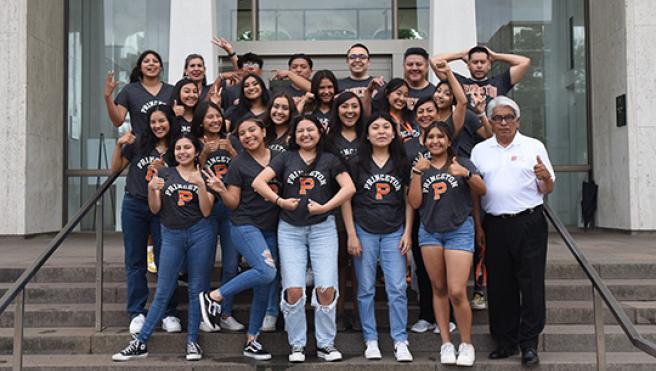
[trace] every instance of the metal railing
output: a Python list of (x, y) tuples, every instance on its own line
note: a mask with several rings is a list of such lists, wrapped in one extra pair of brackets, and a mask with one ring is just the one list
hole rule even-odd
[(596, 347), (596, 354), (597, 370), (602, 371), (606, 371), (605, 328), (603, 304), (605, 303), (613, 316), (617, 321), (632, 344), (639, 349), (652, 356), (656, 357), (656, 343), (644, 338), (637, 330), (618, 301), (603, 281), (596, 270), (587, 259), (576, 243), (571, 235), (562, 222), (548, 204), (544, 204), (544, 214), (554, 227), (563, 240), (570, 251), (592, 284), (593, 288), (593, 306)]
[(89, 200), (87, 200), (77, 212), (54, 238), (50, 242), (45, 249), (21, 275), (0, 299), (0, 313), (1, 315), (15, 298), (14, 323), (13, 370), (22, 370), (23, 340), (23, 326), (26, 286), (51, 256), (92, 208), (95, 206), (96, 218), (95, 217), (96, 239), (95, 318), (95, 328), (98, 332), (102, 331), (103, 288), (103, 248), (104, 244), (103, 221), (103, 213), (104, 205), (103, 196), (121, 174), (122, 170), (112, 174), (103, 184), (99, 186)]

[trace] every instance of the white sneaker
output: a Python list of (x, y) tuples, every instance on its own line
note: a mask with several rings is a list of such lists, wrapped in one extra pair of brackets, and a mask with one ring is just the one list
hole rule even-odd
[(322, 348), (317, 348), (317, 357), (329, 362), (341, 361), (342, 359), (342, 355), (334, 346), (330, 345)]
[(436, 326), (436, 325), (422, 319), (420, 319), (411, 327), (411, 331), (415, 333), (424, 333), (437, 327)]
[(229, 317), (220, 319), (220, 327), (226, 330), (231, 331), (243, 331), (245, 328), (245, 326), (237, 321), (233, 316), (229, 316)]
[(266, 315), (263, 320), (262, 326), (261, 329), (262, 332), (272, 332), (276, 331), (277, 316), (270, 315)]
[(378, 360), (382, 359), (382, 355), (379, 348), (378, 343), (376, 340), (371, 340), (366, 342), (366, 348), (364, 354), (365, 359), (370, 360)]
[(199, 326), (199, 330), (203, 332), (208, 333), (218, 332), (220, 331), (220, 327), (217, 326), (214, 328), (209, 327), (204, 321), (201, 321)]
[(178, 333), (182, 331), (180, 319), (174, 316), (166, 316), (162, 321), (162, 329), (167, 332), (170, 333)]
[[(453, 322), (449, 322), (449, 333), (453, 333), (457, 328), (455, 323)], [(440, 331), (439, 326), (435, 326), (435, 328), (433, 331), (434, 334), (440, 334)]]
[(143, 326), (145, 322), (146, 317), (142, 314), (140, 314), (136, 316), (131, 320), (129, 327), (130, 334), (136, 334), (140, 333)]
[(413, 361), (413, 357), (411, 353), (408, 348), (408, 344), (407, 341), (405, 342), (399, 342), (395, 343), (394, 352), (395, 357), (397, 362), (411, 362)]
[(446, 343), (442, 344), (440, 352), (440, 360), (441, 364), (448, 365), (452, 365), (456, 363), (456, 358), (455, 349), (453, 344), (449, 342), (450, 343)]
[(458, 366), (473, 366), (475, 359), (475, 350), (472, 344), (464, 343), (460, 343), (458, 353), (456, 364)]
[(300, 363), (305, 361), (304, 347), (300, 346), (294, 346), (291, 351), (288, 357), (288, 361), (292, 363)]

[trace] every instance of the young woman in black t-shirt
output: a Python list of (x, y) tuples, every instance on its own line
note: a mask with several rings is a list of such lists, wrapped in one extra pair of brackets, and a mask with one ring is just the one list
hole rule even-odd
[[(129, 168), (121, 211), (121, 223), (125, 252), (125, 268), (127, 279), (127, 309), (130, 319), (130, 333), (139, 333), (145, 320), (146, 311), (145, 307), (149, 294), (148, 283), (146, 278), (147, 266), (147, 252), (148, 236), (152, 235), (156, 265), (159, 260), (161, 243), (160, 232), (160, 216), (149, 210), (147, 200), (148, 193), (147, 186), (155, 170), (167, 166), (169, 146), (171, 134), (171, 119), (168, 106), (160, 105), (151, 108), (146, 115), (150, 127), (140, 135), (135, 136), (131, 130), (118, 139), (112, 157), (112, 172), (119, 172), (129, 163)], [(170, 332), (180, 332), (180, 324), (175, 312), (175, 302), (172, 300), (166, 313), (163, 327)]]
[(409, 87), (405, 80), (398, 78), (393, 78), (384, 88), (383, 94), (380, 94), (379, 102), (380, 112), (389, 114), (392, 118), (399, 133), (401, 138), (404, 142), (419, 135), (418, 129), (414, 126), (410, 111), (407, 108), (407, 103)]
[(304, 113), (310, 113), (314, 115), (320, 123), (324, 131), (328, 130), (330, 119), (330, 115), (333, 103), (338, 90), (338, 86), (337, 79), (331, 70), (319, 70), (313, 76), (311, 82), (311, 91), (304, 96), (297, 105), (298, 111)]
[(199, 93), (197, 83), (190, 79), (185, 77), (177, 82), (174, 89), (170, 104), (171, 107), (175, 116), (175, 125), (174, 132), (177, 136), (181, 133), (191, 133), (191, 123), (194, 115), (194, 111), (199, 101)]
[(406, 254), (410, 250), (413, 215), (413, 211), (406, 201), (409, 168), (403, 148), (391, 118), (385, 114), (373, 115), (368, 121), (364, 135), (350, 171), (357, 190), (351, 201), (343, 204), (342, 209), (348, 235), (348, 250), (353, 259), (358, 281), (357, 294), (364, 339), (366, 345), (365, 359), (380, 359), (381, 355), (378, 346), (374, 304), (378, 260), (384, 274), (391, 329), (390, 334), (394, 342), (396, 361), (405, 362), (413, 361), (413, 357), (408, 349), (407, 335)]
[(229, 131), (234, 132), (234, 125), (247, 117), (260, 118), (265, 114), (270, 98), (269, 93), (265, 84), (261, 77), (255, 74), (249, 74), (244, 77), (240, 86), (240, 94), (237, 105), (233, 105), (226, 109), (225, 114), (226, 118), (229, 122), (228, 127)]
[[(474, 224), (471, 215), (471, 199), (486, 193), (485, 184), (472, 163), (466, 158), (457, 158), (452, 145), (454, 136), (445, 122), (437, 122), (430, 125), (424, 133), (424, 143), (430, 154), (430, 160), (422, 155), (413, 167), (408, 198), (410, 205), (419, 211), (421, 223), (419, 231), (419, 243), (422, 255), (433, 289), (434, 311), (442, 338), (441, 355), (441, 364), (473, 365), (475, 356), (471, 340), (471, 311), (467, 297), (467, 285), (474, 249)], [(461, 342), (456, 360), (456, 350), (450, 341), (449, 326), (449, 300), (453, 303), (455, 317), (461, 336)]]
[(184, 268), (188, 274), (188, 287), (189, 299), (186, 359), (192, 361), (201, 360), (202, 352), (197, 342), (200, 322), (199, 294), (209, 289), (210, 265), (206, 263), (212, 258), (212, 245), (215, 241), (214, 230), (208, 219), (212, 209), (214, 197), (207, 189), (197, 161), (201, 145), (198, 139), (188, 134), (184, 134), (173, 143), (175, 167), (165, 168), (153, 171), (153, 176), (148, 185), (148, 204), (152, 213), (160, 213), (162, 245), (158, 268), (158, 279), (156, 293), (142, 329), (138, 336), (121, 351), (113, 356), (114, 361), (124, 361), (148, 356), (146, 344), (163, 314), (166, 306), (174, 292), (179, 272)]
[(293, 98), (284, 92), (279, 92), (273, 96), (267, 108), (264, 120), (263, 119), (266, 129), (266, 137), (265, 141), (269, 149), (281, 152), (287, 150), (289, 143), (291, 121), (299, 114), (294, 103)]
[[(253, 190), (252, 181), (279, 152), (268, 149), (264, 143), (265, 133), (264, 125), (260, 120), (247, 119), (237, 124), (236, 132), (245, 150), (234, 159), (227, 174), (222, 177), (218, 176), (209, 169), (206, 171), (208, 186), (219, 195), (225, 205), (233, 210), (230, 220), (232, 240), (237, 251), (244, 257), (252, 268), (223, 283), (217, 290), (201, 294), (200, 298), (203, 320), (206, 325), (214, 327), (219, 323), (220, 308), (225, 302), (226, 297), (235, 295), (245, 290), (253, 288), (253, 298), (250, 310), (250, 316), (243, 354), (257, 360), (266, 360), (271, 358), (271, 354), (263, 349), (257, 338), (262, 326), (271, 292), (275, 290), (277, 250), (276, 228), (279, 210), (277, 206), (265, 200)], [(278, 190), (280, 184), (276, 180), (268, 185), (272, 190)]]
[(149, 108), (159, 104), (168, 104), (173, 91), (172, 86), (160, 80), (160, 75), (163, 65), (162, 57), (155, 51), (146, 49), (138, 58), (136, 64), (131, 73), (129, 82), (113, 100), (112, 95), (118, 84), (114, 79), (113, 71), (108, 72), (104, 85), (104, 98), (109, 117), (115, 127), (122, 126), (128, 112), (130, 115), (130, 122), (135, 136), (140, 134), (149, 127), (146, 115)]

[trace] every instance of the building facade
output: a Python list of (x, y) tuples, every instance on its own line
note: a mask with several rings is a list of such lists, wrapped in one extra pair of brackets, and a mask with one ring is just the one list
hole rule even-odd
[[(649, 109), (650, 66), (656, 53), (643, 45), (655, 45), (656, 4), (647, 0), (463, 0), (359, 0), (322, 2), (282, 0), (165, 0), (18, 0), (5, 2), (0, 29), (0, 74), (7, 83), (0, 90), (10, 112), (0, 127), (8, 137), (9, 171), (0, 181), (8, 196), (0, 218), (0, 235), (23, 235), (57, 231), (106, 177), (115, 141), (127, 127), (115, 128), (108, 119), (102, 95), (104, 76), (111, 69), (123, 86), (141, 50), (156, 49), (164, 58), (163, 80), (173, 83), (181, 77), (185, 55), (195, 52), (205, 56), (208, 79), (230, 68), (223, 51), (210, 45), (212, 34), (230, 39), (238, 53), (253, 51), (264, 58), (264, 77), (269, 77), (273, 68), (286, 68), (287, 56), (301, 51), (314, 57), (315, 69), (332, 69), (339, 78), (349, 74), (343, 57), (349, 45), (363, 41), (372, 52), (371, 75), (402, 76), (402, 53), (408, 46), (424, 46), (431, 54), (466, 49), (481, 42), (497, 52), (522, 54), (531, 57), (531, 69), (510, 94), (522, 107), (521, 131), (544, 141), (557, 173), (557, 186), (548, 201), (568, 226), (581, 226), (581, 182), (592, 179), (599, 184), (597, 227), (635, 231), (656, 231), (656, 169), (650, 164), (656, 153), (656, 114)], [(121, 178), (106, 197), (105, 229), (112, 230), (118, 227), (124, 182)], [(81, 230), (93, 228), (92, 215), (81, 224)], [(466, 74), (465, 65), (457, 61), (452, 68)], [(497, 63), (495, 71), (508, 67)]]

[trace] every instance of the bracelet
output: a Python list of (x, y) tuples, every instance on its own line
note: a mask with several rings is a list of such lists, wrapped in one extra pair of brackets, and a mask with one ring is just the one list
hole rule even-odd
[(422, 175), (423, 173), (423, 172), (419, 170), (414, 167), (412, 167), (412, 173), (419, 175)]
[(473, 173), (469, 170), (467, 174), (464, 178), (465, 180), (469, 180), (471, 178), (472, 174)]
[(275, 201), (275, 205), (278, 206), (278, 202), (280, 198), (280, 196), (278, 195)]
[(231, 58), (236, 55), (236, 52), (233, 51), (233, 52), (227, 54), (227, 57), (230, 58)]

